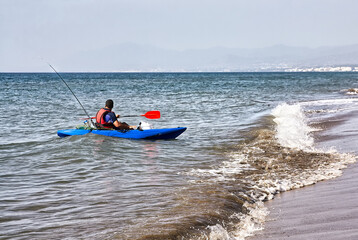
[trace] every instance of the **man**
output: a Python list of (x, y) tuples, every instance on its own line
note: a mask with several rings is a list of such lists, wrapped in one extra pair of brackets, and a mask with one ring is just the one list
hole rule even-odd
[(102, 128), (112, 128), (122, 130), (127, 130), (136, 129), (136, 126), (129, 126), (127, 123), (118, 121), (119, 115), (116, 115), (113, 111), (112, 113), (113, 104), (114, 106), (113, 100), (110, 99), (106, 101), (105, 106), (105, 107), (99, 110), (96, 115), (96, 122), (97, 127)]

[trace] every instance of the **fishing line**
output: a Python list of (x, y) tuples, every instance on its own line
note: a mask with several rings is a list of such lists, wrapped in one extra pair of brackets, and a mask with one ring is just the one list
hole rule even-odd
[(90, 116), (87, 111), (86, 111), (84, 107), (74, 93), (66, 82), (61, 76), (55, 69), (52, 65), (48, 63), (48, 64), (54, 71), (60, 79), (64, 82), (67, 87), (71, 92), (81, 106), (84, 111), (90, 120), (92, 125), (96, 128), (96, 126), (93, 122)]

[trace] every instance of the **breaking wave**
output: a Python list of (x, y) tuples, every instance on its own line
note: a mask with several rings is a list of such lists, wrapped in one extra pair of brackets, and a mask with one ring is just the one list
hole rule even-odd
[(278, 106), (271, 112), (274, 117), (274, 121), (276, 124), (276, 137), (278, 141), (282, 146), (290, 148), (294, 148), (304, 150), (312, 150), (314, 144), (314, 140), (310, 133), (315, 130), (307, 125), (305, 116), (299, 104), (291, 105), (285, 103)]
[(198, 177), (192, 184), (208, 185), (218, 184), (227, 190), (227, 198), (236, 199), (236, 204), (240, 205), (241, 211), (232, 214), (226, 218), (222, 218), (220, 223), (207, 226), (199, 239), (244, 239), (262, 229), (268, 212), (262, 202), (273, 199), (276, 194), (314, 184), (320, 181), (334, 178), (342, 174), (342, 169), (347, 167), (347, 165), (356, 161), (356, 157), (351, 154), (343, 154), (332, 150), (327, 152), (315, 148), (313, 133), (318, 130), (310, 126), (302, 105), (319, 105), (323, 102), (302, 104), (281, 104), (272, 110), (272, 124), (257, 128), (250, 131), (250, 136), (244, 141), (238, 144), (235, 150), (225, 152), (225, 160), (221, 164), (210, 169), (192, 169), (187, 175)]

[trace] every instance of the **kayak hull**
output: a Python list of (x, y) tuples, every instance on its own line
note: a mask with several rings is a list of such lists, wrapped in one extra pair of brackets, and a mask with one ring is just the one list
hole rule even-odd
[(93, 134), (106, 136), (122, 138), (131, 139), (148, 139), (153, 140), (166, 139), (164, 140), (171, 139), (175, 139), (187, 129), (184, 127), (180, 127), (176, 128), (153, 129), (143, 130), (131, 130), (122, 132), (117, 130), (92, 130), (74, 129), (60, 130), (57, 132), (58, 136), (63, 137), (78, 135), (84, 135), (89, 133), (93, 133)]
[(91, 130), (77, 129), (67, 129), (65, 130), (58, 130), (57, 133), (59, 137), (64, 137), (78, 135), (83, 135), (87, 134), (91, 132)]

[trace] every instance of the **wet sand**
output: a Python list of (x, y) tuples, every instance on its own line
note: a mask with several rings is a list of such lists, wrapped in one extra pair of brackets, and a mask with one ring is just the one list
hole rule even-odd
[[(338, 178), (318, 183), (314, 185), (280, 194), (276, 196), (274, 200), (270, 201), (265, 204), (268, 208), (270, 213), (265, 224), (265, 229), (259, 232), (254, 236), (247, 239), (251, 240), (260, 240), (273, 239), (277, 240), (286, 239), (311, 239), (320, 240), (318, 239), (333, 240), (342, 239), (349, 240), (358, 239), (358, 163), (354, 163), (343, 170), (343, 174)], [(319, 147), (323, 148), (333, 146), (340, 152), (352, 152), (358, 155), (358, 113), (356, 112), (346, 116), (342, 116), (337, 119), (333, 119), (324, 125), (325, 131), (318, 133), (317, 138)]]

